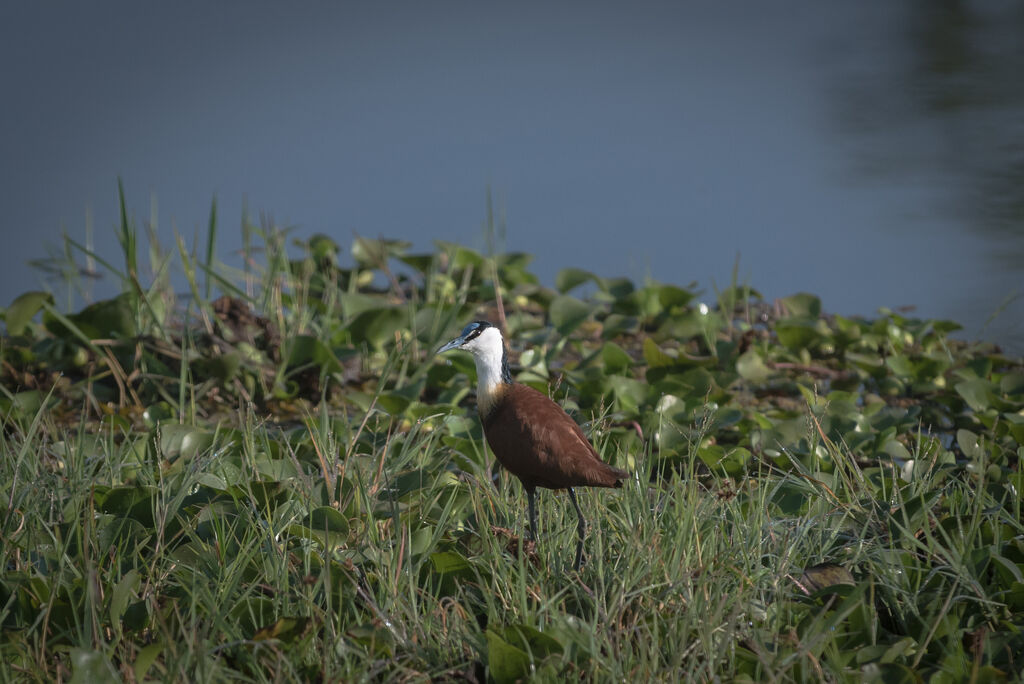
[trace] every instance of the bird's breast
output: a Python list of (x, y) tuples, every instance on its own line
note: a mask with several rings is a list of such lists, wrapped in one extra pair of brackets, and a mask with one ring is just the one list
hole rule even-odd
[(496, 409), (508, 399), (510, 394), (510, 387), (506, 382), (486, 385), (482, 384), (478, 386), (477, 397), (477, 404), (479, 413), (482, 419), (494, 413)]

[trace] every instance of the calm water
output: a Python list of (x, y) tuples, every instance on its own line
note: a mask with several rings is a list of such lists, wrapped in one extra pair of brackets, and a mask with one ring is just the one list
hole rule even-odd
[(505, 211), (508, 249), (535, 253), (535, 271), (549, 283), (562, 266), (705, 287), (726, 285), (738, 254), (741, 278), (770, 297), (811, 290), (835, 313), (871, 315), (878, 307), (915, 305), (917, 315), (959, 319), (968, 337), (984, 336), (1024, 353), (1024, 4), (1013, 0), (984, 2), (864, 0), (845, 2), (742, 2), (532, 4), (487, 7), (481, 3), (319, 4), (296, 10), (270, 3), (79, 4), (5, 3), (0, 10), (0, 225), (5, 247), (0, 266), (0, 306), (39, 281), (24, 263), (59, 243), (61, 229), (83, 241), (90, 220), (100, 252), (116, 255), (116, 177), (123, 177), (133, 213), (147, 220), (155, 196), (160, 238), (170, 246), (175, 227), (190, 237), (204, 225), (213, 194), (220, 202), (222, 255), (236, 247), (243, 202), (306, 235), (324, 231), (347, 245), (353, 233), (411, 239), (423, 250), (436, 238), (484, 247), (481, 228), (488, 185)]

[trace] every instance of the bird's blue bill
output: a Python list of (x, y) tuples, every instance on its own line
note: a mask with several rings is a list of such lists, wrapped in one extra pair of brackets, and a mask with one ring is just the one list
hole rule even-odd
[(474, 321), (465, 326), (460, 336), (447, 343), (437, 350), (436, 355), (452, 349), (460, 347), (466, 343), (471, 334), (481, 328), (491, 327), (486, 322)]
[(452, 349), (460, 347), (465, 341), (465, 335), (461, 335), (445, 344), (438, 349), (435, 353), (439, 354)]

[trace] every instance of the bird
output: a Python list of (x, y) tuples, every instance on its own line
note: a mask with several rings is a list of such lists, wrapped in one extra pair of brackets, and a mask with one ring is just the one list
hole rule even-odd
[(530, 541), (537, 542), (536, 493), (537, 487), (555, 490), (566, 489), (578, 518), (577, 532), (578, 538), (574, 568), (578, 571), (582, 563), (586, 523), (573, 488), (582, 486), (620, 488), (630, 473), (603, 462), (576, 422), (556, 403), (545, 394), (526, 385), (514, 382), (509, 369), (507, 352), (500, 329), (483, 319), (467, 324), (460, 335), (440, 347), (436, 355), (455, 349), (467, 351), (474, 357), (477, 373), (477, 403), (486, 441), (500, 464), (520, 480), (527, 494)]

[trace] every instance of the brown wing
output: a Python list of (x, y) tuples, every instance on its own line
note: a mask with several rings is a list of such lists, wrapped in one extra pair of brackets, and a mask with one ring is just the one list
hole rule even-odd
[(511, 386), (483, 418), (484, 431), (489, 445), (501, 464), (520, 479), (527, 488), (542, 487), (555, 489), (578, 486), (592, 486), (621, 487), (619, 480), (628, 477), (628, 473), (603, 463), (578, 425), (555, 403), (543, 394), (525, 385), (516, 384)]

